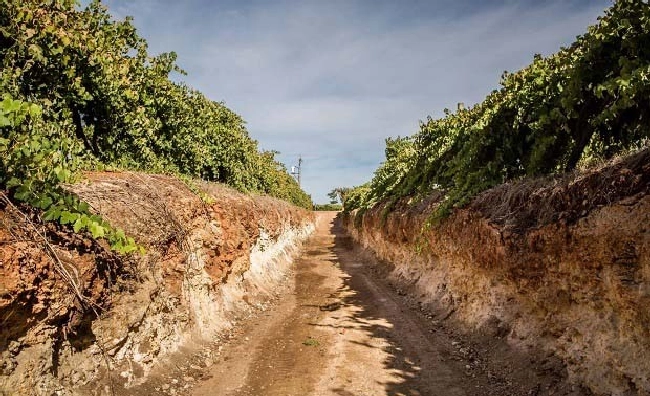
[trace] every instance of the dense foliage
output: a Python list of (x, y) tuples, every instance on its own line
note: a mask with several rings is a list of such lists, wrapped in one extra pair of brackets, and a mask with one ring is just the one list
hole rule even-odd
[(455, 207), (462, 206), (478, 193), (498, 184), (521, 177), (565, 172), (575, 169), (580, 163), (596, 159), (606, 159), (643, 143), (650, 135), (650, 7), (645, 0), (618, 0), (602, 17), (570, 46), (549, 57), (535, 56), (533, 63), (519, 72), (503, 74), (500, 89), (491, 93), (483, 102), (470, 108), (459, 107), (454, 114), (445, 109), (446, 117), (439, 119), (428, 118), (414, 137), (387, 140), (386, 160), (379, 168), (370, 184), (358, 187), (351, 192), (345, 206), (346, 210), (371, 207), (381, 201), (394, 203), (398, 198), (424, 196), (435, 190), (443, 191), (445, 197), (436, 214), (439, 219)]
[(71, 181), (78, 170), (90, 167), (116, 166), (122, 168), (161, 172), (172, 172), (206, 180), (225, 183), (243, 191), (269, 194), (311, 209), (311, 201), (271, 152), (259, 152), (257, 143), (249, 137), (242, 119), (223, 105), (184, 85), (170, 80), (170, 72), (182, 72), (175, 64), (176, 56), (172, 53), (150, 56), (144, 39), (138, 36), (130, 20), (115, 21), (98, 0), (81, 10), (75, 0), (0, 0), (0, 172), (0, 188), (9, 190), (14, 199), (32, 204), (46, 210), (46, 217), (75, 225), (75, 229), (91, 228), (96, 236), (102, 236), (110, 227), (88, 213), (86, 206), (65, 195), (59, 187), (60, 183)]

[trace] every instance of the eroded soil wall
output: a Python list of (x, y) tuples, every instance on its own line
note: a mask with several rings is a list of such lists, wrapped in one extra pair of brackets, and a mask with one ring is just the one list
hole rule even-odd
[(352, 237), (383, 260), (392, 277), (409, 284), (414, 295), (439, 307), (444, 318), (460, 321), (471, 331), (507, 339), (511, 345), (524, 351), (544, 350), (561, 358), (566, 365), (570, 380), (588, 387), (596, 394), (650, 395), (650, 153), (646, 150), (625, 159), (588, 172), (557, 178), (502, 185), (479, 196), (466, 209), (458, 210), (440, 224), (427, 230), (425, 226), (436, 203), (432, 200), (416, 205), (401, 202), (393, 212), (387, 212), (382, 204), (366, 212), (345, 215), (343, 221)]
[(275, 287), (285, 281), (293, 257), (314, 227), (312, 213), (272, 198), (247, 196), (220, 185), (206, 183), (192, 188), (201, 190), (212, 199), (207, 203), (175, 177), (135, 173), (88, 173), (86, 181), (69, 187), (114, 226), (122, 228), (147, 250), (145, 254), (126, 258), (112, 253), (105, 243), (54, 225), (39, 226), (33, 214), (5, 202), (0, 205), (0, 394), (111, 394), (111, 387), (126, 387), (143, 382), (156, 363), (189, 342), (205, 340), (230, 327), (235, 316), (264, 307)]

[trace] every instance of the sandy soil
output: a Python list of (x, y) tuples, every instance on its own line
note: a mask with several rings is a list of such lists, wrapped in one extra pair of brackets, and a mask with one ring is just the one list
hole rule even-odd
[[(316, 232), (307, 244), (303, 255), (296, 263), (295, 281), (272, 309), (240, 326), (241, 332), (218, 350), (216, 362), (197, 376), (198, 381), (185, 391), (179, 389), (179, 395), (187, 392), (195, 396), (220, 395), (338, 395), (342, 396), (379, 395), (527, 395), (546, 394), (537, 382), (522, 383), (522, 376), (510, 379), (508, 373), (516, 371), (507, 366), (493, 367), (455, 332), (443, 326), (422, 308), (371, 270), (369, 258), (354, 248), (334, 219), (335, 213), (320, 213)], [(571, 392), (559, 392), (555, 394), (580, 394)]]

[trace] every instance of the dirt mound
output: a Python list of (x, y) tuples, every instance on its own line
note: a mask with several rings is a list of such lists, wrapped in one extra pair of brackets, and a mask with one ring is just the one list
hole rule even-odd
[(637, 198), (650, 193), (650, 149), (646, 149), (632, 155), (596, 168), (552, 178), (546, 178), (503, 184), (480, 195), (470, 204), (470, 209), (477, 212), (495, 224), (520, 231), (529, 228), (543, 226), (560, 221), (566, 223), (572, 224), (592, 211), (607, 205), (615, 204), (624, 199), (629, 205)]
[(461, 322), (480, 332), (504, 336), (513, 347), (531, 354), (536, 350), (560, 357), (572, 382), (586, 385), (597, 394), (647, 394), (650, 390), (650, 310), (650, 200), (650, 153), (647, 149), (623, 159), (579, 174), (502, 185), (480, 195), (467, 208), (456, 211), (438, 227), (422, 231), (435, 205), (412, 207), (404, 205), (384, 219), (381, 205), (366, 212), (354, 228), (354, 218), (347, 218), (348, 229), (357, 240), (391, 263), (393, 277), (411, 285), (413, 292), (425, 301), (437, 304), (444, 317)]
[(37, 215), (15, 207), (5, 200), (0, 200), (0, 318), (3, 330), (0, 334), (2, 361), (0, 368), (0, 394), (63, 394), (108, 392), (111, 387), (141, 383), (155, 364), (189, 340), (207, 339), (230, 325), (234, 313), (254, 309), (264, 304), (270, 290), (282, 280), (295, 250), (313, 227), (312, 213), (271, 198), (247, 196), (223, 186), (205, 183), (191, 188), (203, 190), (210, 203), (206, 203), (183, 182), (171, 176), (134, 173), (93, 172), (87, 174), (84, 182), (68, 187), (114, 226), (122, 228), (147, 250), (145, 255), (125, 258), (113, 254), (105, 243), (52, 224), (40, 225)]
[[(40, 225), (36, 214), (25, 208), (17, 208), (2, 195), (0, 202), (0, 316), (3, 330), (0, 334), (0, 349), (2, 356), (0, 375), (29, 376), (31, 372), (51, 372), (55, 377), (60, 373), (62, 364), (59, 359), (63, 340), (67, 342), (70, 348), (77, 351), (86, 349), (97, 340), (90, 325), (96, 318), (110, 308), (113, 295), (133, 289), (135, 283), (133, 262), (115, 255), (103, 244), (82, 235), (70, 233), (55, 224)], [(37, 345), (45, 346), (52, 351), (51, 355), (37, 367), (27, 367), (20, 362), (43, 351)], [(23, 384), (22, 392), (29, 392), (29, 384)]]

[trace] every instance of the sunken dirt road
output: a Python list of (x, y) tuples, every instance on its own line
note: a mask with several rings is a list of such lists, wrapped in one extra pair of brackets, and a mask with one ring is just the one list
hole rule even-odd
[(196, 396), (221, 395), (276, 395), (280, 396), (327, 395), (352, 396), (379, 395), (500, 395), (583, 394), (569, 386), (560, 378), (522, 368), (522, 361), (490, 362), (479, 351), (489, 351), (490, 346), (472, 345), (452, 329), (439, 323), (436, 319), (373, 271), (372, 259), (354, 247), (337, 224), (334, 213), (319, 213), (317, 230), (307, 243), (301, 257), (296, 261), (294, 282), (272, 308), (243, 324), (241, 331), (220, 349), (215, 363), (205, 371), (192, 387), (178, 393)]

